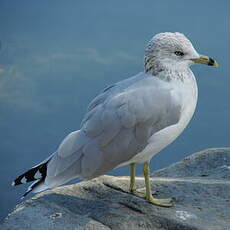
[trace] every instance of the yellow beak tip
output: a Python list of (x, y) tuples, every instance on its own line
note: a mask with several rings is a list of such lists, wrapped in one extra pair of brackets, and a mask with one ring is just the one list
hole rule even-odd
[(219, 67), (219, 64), (215, 61), (213, 65), (215, 67)]

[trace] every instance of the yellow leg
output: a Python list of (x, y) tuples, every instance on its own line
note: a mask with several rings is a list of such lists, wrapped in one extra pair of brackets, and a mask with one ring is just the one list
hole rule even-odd
[(150, 183), (150, 175), (149, 162), (145, 162), (143, 166), (143, 173), (145, 178), (146, 194), (146, 200), (151, 203), (155, 205), (161, 206), (164, 207), (171, 207), (172, 205), (172, 199), (157, 199), (152, 196), (151, 188)]
[(130, 166), (130, 186), (129, 191), (134, 194), (134, 193), (137, 188), (135, 184), (136, 167), (136, 163), (131, 163)]
[(143, 198), (146, 196), (141, 192), (139, 192), (137, 191), (138, 187), (135, 183), (136, 169), (136, 163), (131, 163), (130, 166), (130, 185), (129, 189), (130, 193), (131, 193), (136, 196)]

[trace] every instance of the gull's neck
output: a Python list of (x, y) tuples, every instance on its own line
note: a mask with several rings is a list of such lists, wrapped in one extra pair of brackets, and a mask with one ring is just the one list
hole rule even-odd
[(197, 83), (195, 77), (193, 73), (189, 67), (188, 67), (183, 70), (167, 69), (158, 73), (155, 77), (156, 77), (170, 84), (174, 89), (178, 89), (181, 93), (185, 106), (189, 105), (188, 104), (192, 105), (193, 103), (193, 113), (194, 111), (196, 106), (198, 95), (198, 90)]
[(155, 75), (158, 78), (165, 81), (170, 82), (175, 81), (183, 83), (196, 83), (196, 81), (193, 73), (190, 68), (186, 67), (188, 68), (178, 69), (173, 69), (175, 68), (170, 69), (166, 69), (159, 72)]

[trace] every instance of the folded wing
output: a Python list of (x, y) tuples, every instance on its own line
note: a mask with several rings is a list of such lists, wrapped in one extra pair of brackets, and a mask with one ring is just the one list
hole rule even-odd
[(86, 179), (90, 179), (98, 176), (128, 161), (143, 150), (146, 146), (150, 137), (155, 133), (162, 129), (175, 124), (179, 121), (181, 113), (181, 107), (180, 96), (170, 89), (169, 84), (151, 76), (142, 73), (134, 77), (116, 84), (106, 89), (97, 97), (91, 102), (82, 123), (81, 129), (68, 135), (63, 141), (56, 152), (47, 163), (47, 171), (35, 184), (30, 190), (35, 190), (40, 191), (63, 184), (73, 178), (78, 177)]
[(75, 165), (77, 168), (74, 175), (66, 176), (70, 178), (76, 176), (88, 179), (104, 174), (105, 172), (114, 168), (120, 164), (129, 160), (145, 148), (150, 137), (156, 132), (166, 127), (177, 123), (180, 119), (181, 107), (179, 96), (168, 88), (167, 83), (163, 82), (156, 78), (152, 77), (139, 77), (124, 87), (118, 84), (107, 89), (90, 104), (88, 111), (83, 120), (81, 130), (76, 134), (72, 134), (66, 138), (59, 148), (57, 155), (48, 163), (48, 175), (51, 179), (50, 182), (58, 175), (66, 171), (71, 165)]

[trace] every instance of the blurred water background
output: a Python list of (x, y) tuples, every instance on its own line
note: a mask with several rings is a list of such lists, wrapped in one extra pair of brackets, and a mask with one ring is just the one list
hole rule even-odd
[[(71, 131), (78, 129), (88, 103), (105, 87), (110, 84), (131, 76), (143, 70), (143, 51), (146, 43), (155, 33), (169, 31), (180, 31), (190, 38), (198, 52), (215, 58), (220, 64), (220, 68), (213, 68), (206, 66), (196, 66), (192, 67), (197, 79), (199, 87), (199, 102), (194, 118), (183, 134), (172, 144), (155, 157), (152, 161), (152, 170), (164, 167), (196, 151), (211, 147), (220, 147), (229, 146), (230, 89), (230, 61), (229, 49), (230, 43), (230, 1), (203, 1), (138, 0), (114, 1), (110, 0), (90, 1), (71, 0), (67, 1), (56, 0), (40, 1), (13, 0), (0, 0), (0, 158), (0, 217), (2, 218), (19, 202), (19, 198), (26, 188), (24, 185), (14, 188), (10, 186), (12, 180), (20, 173), (41, 161), (56, 149), (61, 140)], [(127, 166), (109, 172), (113, 175), (128, 175), (130, 170)], [(138, 167), (138, 176), (142, 172)]]

